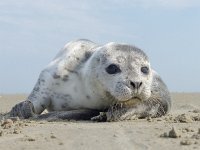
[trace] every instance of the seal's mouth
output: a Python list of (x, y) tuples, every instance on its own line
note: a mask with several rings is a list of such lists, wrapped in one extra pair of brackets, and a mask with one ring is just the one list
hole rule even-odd
[(139, 97), (135, 96), (131, 98), (126, 100), (120, 101), (120, 102), (124, 103), (123, 102), (136, 101), (141, 101), (143, 100)]
[(106, 94), (106, 98), (107, 97), (111, 100), (113, 104), (119, 104), (132, 106), (142, 102), (142, 100), (138, 95), (134, 95), (132, 98), (128, 99), (120, 100), (115, 97), (109, 92), (107, 90)]
[(131, 108), (135, 107), (143, 101), (138, 97), (134, 97), (130, 99), (125, 101), (119, 101), (116, 103), (122, 107), (127, 108)]
[(141, 100), (141, 98), (136, 96), (131, 99), (129, 100), (136, 100), (134, 99)]
[(121, 101), (117, 101), (117, 104), (119, 104), (124, 107), (132, 107), (136, 106), (136, 105), (141, 103), (143, 101), (138, 97), (132, 97), (132, 98), (127, 100)]

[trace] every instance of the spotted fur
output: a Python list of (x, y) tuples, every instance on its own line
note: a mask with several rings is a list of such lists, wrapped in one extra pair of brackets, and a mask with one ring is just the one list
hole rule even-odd
[[(78, 40), (67, 43), (64, 47), (41, 73), (37, 82), (33, 90), (25, 101), (20, 103), (13, 107), (10, 113), (13, 116), (18, 116), (24, 118), (34, 117), (43, 118), (38, 116), (46, 109), (57, 113), (51, 113), (46, 116), (62, 116), (61, 118), (69, 118), (73, 116), (72, 114), (83, 115), (93, 117), (91, 114), (96, 115), (96, 112), (107, 111), (106, 116), (108, 121), (117, 120), (124, 120), (129, 119), (136, 114), (143, 116), (161, 116), (165, 114), (170, 110), (171, 104), (170, 94), (166, 86), (159, 76), (151, 67), (148, 56), (139, 48), (127, 44), (111, 43), (100, 46), (93, 42), (88, 40)], [(109, 75), (106, 69), (110, 64), (116, 64), (120, 68), (120, 73)], [(145, 74), (141, 72), (141, 67), (145, 66), (149, 68), (149, 73)], [(132, 101), (127, 105), (122, 105), (128, 101)], [(140, 103), (135, 103), (138, 99)], [(61, 112), (65, 111), (64, 116)], [(138, 83), (139, 86), (134, 86)], [(71, 112), (76, 111), (76, 114)]]

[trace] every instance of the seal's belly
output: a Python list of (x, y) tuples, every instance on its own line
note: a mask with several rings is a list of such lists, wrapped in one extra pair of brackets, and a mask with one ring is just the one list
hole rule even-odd
[(48, 110), (53, 111), (65, 111), (77, 109), (95, 109), (100, 110), (108, 108), (110, 105), (110, 103), (106, 103), (102, 101), (103, 100), (97, 98), (93, 98), (88, 95), (84, 95), (81, 97), (77, 97), (73, 95), (67, 94), (54, 94), (54, 96), (51, 100), (51, 102), (49, 106)]
[(109, 107), (111, 103), (107, 100), (105, 100), (95, 95), (93, 96), (90, 95), (85, 92), (83, 86), (82, 88), (79, 81), (78, 83), (78, 78), (77, 80), (73, 80), (61, 85), (61, 84), (56, 87), (54, 87), (53, 91), (55, 92), (51, 95), (51, 99), (50, 104), (48, 108), (49, 111), (64, 111), (78, 109), (95, 109), (99, 110), (104, 109)]

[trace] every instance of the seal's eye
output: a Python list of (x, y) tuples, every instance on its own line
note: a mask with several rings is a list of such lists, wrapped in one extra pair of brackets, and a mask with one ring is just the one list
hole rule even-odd
[(109, 65), (106, 69), (106, 72), (109, 74), (113, 74), (120, 73), (121, 72), (120, 68), (116, 65), (114, 64)]
[(141, 67), (141, 72), (147, 75), (148, 73), (149, 75), (149, 68), (147, 67)]

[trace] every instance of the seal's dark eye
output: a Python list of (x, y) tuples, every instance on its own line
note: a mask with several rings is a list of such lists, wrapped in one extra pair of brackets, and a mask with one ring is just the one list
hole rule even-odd
[(141, 67), (141, 72), (147, 75), (148, 73), (149, 75), (149, 68), (147, 67)]
[(114, 64), (109, 65), (106, 69), (106, 72), (109, 74), (113, 74), (120, 73), (121, 72), (120, 68), (116, 65)]

